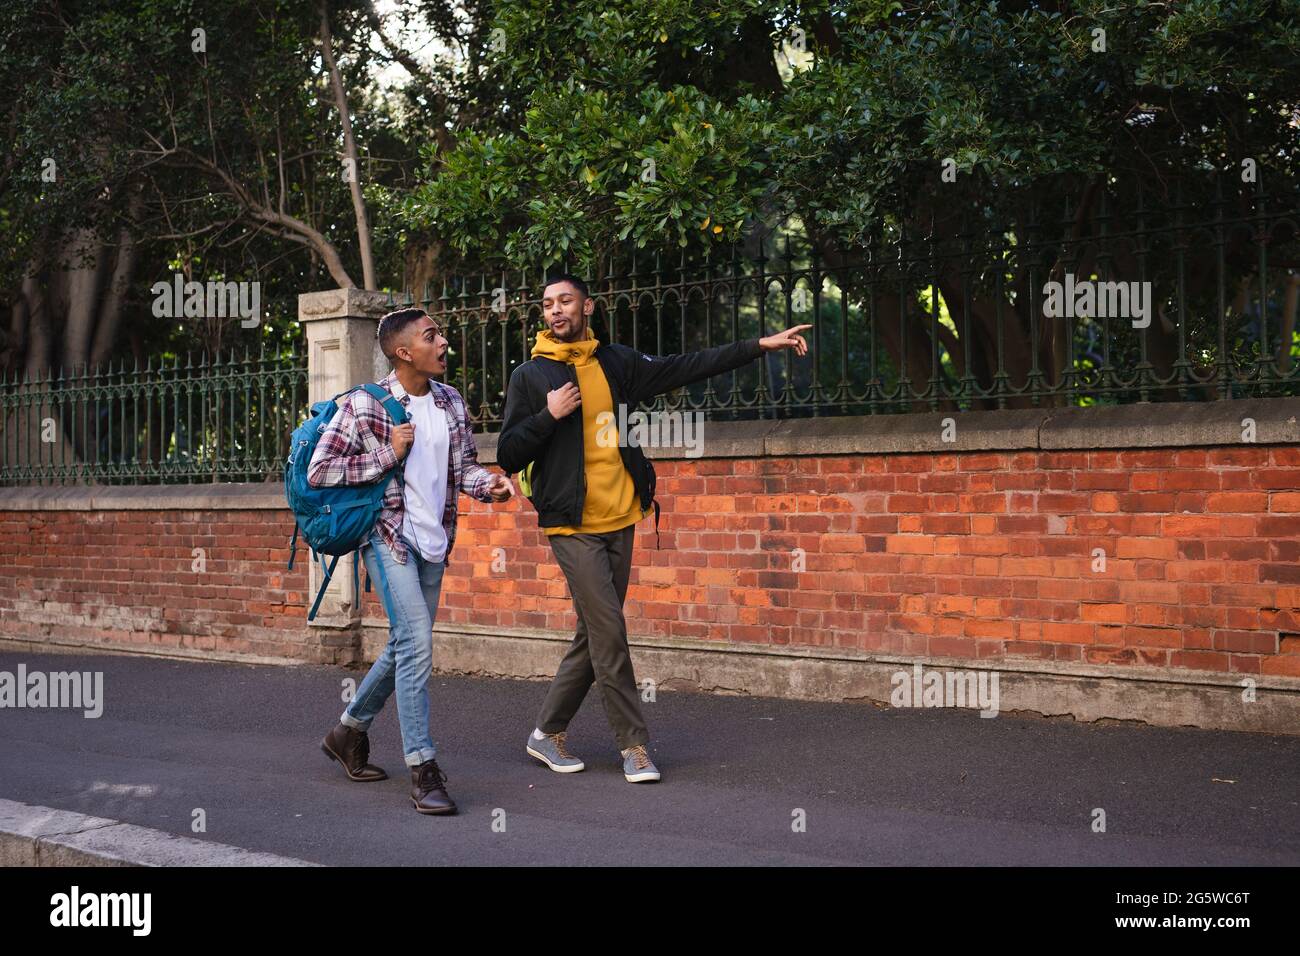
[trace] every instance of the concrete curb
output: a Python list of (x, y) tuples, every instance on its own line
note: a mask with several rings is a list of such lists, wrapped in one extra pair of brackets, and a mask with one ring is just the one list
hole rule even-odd
[(74, 812), (0, 799), (0, 866), (13, 867), (95, 866), (100, 867), (123, 866), (319, 866), (310, 862), (172, 834), (158, 830)]
[(37, 654), (88, 655), (146, 657), (192, 662), (216, 662), (252, 665), (296, 666), (321, 663), (300, 658), (194, 649), (181, 647), (103, 643), (89, 643), (52, 637), (31, 638), (0, 633), (0, 650), (18, 651)]
[[(1294, 678), (1198, 671), (1175, 673), (1135, 666), (1118, 672), (1100, 666), (1022, 658), (974, 660), (933, 656), (913, 657), (823, 648), (746, 647), (683, 639), (644, 640), (632, 635), (630, 642), (639, 680), (651, 679), (662, 690), (881, 706), (890, 705), (895, 675), (920, 665), (926, 670), (999, 674), (1001, 713), (1071, 718), (1079, 722), (1134, 721), (1148, 725), (1288, 735), (1300, 734), (1300, 680)], [(551, 678), (572, 636), (547, 632), (446, 624), (433, 628), (435, 672), (478, 677), (542, 680)], [(386, 637), (381, 628), (369, 627), (365, 636), (365, 658), (370, 661)], [(1255, 684), (1255, 699), (1247, 704), (1240, 681), (1249, 677)]]

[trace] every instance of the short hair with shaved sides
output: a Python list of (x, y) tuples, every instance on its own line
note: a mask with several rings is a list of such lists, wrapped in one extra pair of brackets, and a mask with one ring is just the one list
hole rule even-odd
[(401, 309), (388, 313), (382, 317), (377, 328), (376, 335), (383, 353), (391, 362), (395, 359), (395, 352), (403, 335), (412, 323), (429, 314), (424, 309), (411, 307)]

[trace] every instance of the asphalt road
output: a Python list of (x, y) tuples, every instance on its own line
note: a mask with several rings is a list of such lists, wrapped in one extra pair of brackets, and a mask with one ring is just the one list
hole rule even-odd
[[(342, 708), (341, 681), (363, 671), (313, 666), (251, 666), (98, 655), (37, 655), (0, 651), (0, 671), (103, 671), (105, 710), (97, 720), (69, 710), (0, 709), (0, 797), (120, 820), (169, 832), (325, 864), (376, 865), (771, 865), (1295, 865), (1300, 862), (1300, 737), (1079, 723), (1006, 715), (983, 720), (974, 712), (880, 709), (866, 704), (825, 704), (664, 692), (645, 706), (662, 783), (636, 786), (625, 782), (599, 699), (592, 694), (570, 729), (569, 747), (588, 763), (582, 774), (555, 775), (523, 752), (545, 685), (532, 682), (433, 676), (431, 690), (434, 739), (459, 816), (421, 817), (410, 806), (393, 698), (372, 727), (372, 760), (393, 775), (379, 784), (351, 783), (318, 746)], [(206, 833), (190, 832), (195, 808), (206, 814)], [(1093, 832), (1095, 808), (1105, 810), (1106, 832)], [(795, 833), (796, 810), (802, 810), (807, 829)]]

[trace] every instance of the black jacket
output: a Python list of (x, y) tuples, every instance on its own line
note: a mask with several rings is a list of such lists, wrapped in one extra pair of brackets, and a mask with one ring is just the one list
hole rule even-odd
[[(509, 379), (503, 423), (496, 450), (497, 462), (509, 475), (519, 472), (532, 463), (530, 499), (538, 512), (540, 527), (581, 525), (586, 490), (582, 407), (557, 421), (548, 412), (546, 394), (568, 382), (579, 383), (573, 365), (537, 355), (516, 368)], [(670, 390), (741, 367), (763, 354), (757, 338), (684, 355), (648, 356), (624, 345), (601, 343), (593, 353), (609, 384), (615, 417), (624, 404), (629, 415), (643, 401)], [(654, 501), (655, 477), (653, 466), (638, 446), (619, 446), (623, 463), (632, 477), (642, 509), (649, 509)]]

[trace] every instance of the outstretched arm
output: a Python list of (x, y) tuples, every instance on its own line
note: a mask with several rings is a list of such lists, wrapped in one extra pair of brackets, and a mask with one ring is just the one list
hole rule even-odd
[(753, 339), (681, 355), (655, 356), (641, 354), (634, 360), (631, 373), (633, 401), (638, 402), (654, 396), (737, 368), (759, 357), (763, 352), (789, 348), (795, 349), (797, 355), (807, 354), (807, 343), (799, 333), (813, 326), (800, 325), (768, 337)]

